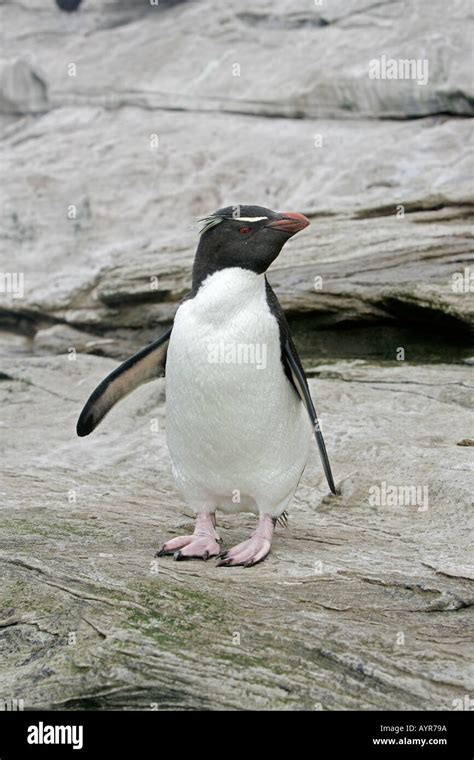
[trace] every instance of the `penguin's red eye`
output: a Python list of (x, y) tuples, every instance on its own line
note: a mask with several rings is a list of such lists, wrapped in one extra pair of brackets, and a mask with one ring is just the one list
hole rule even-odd
[(251, 228), (249, 227), (241, 227), (240, 229), (239, 227), (239, 232), (241, 235), (245, 235), (249, 233), (251, 230)]

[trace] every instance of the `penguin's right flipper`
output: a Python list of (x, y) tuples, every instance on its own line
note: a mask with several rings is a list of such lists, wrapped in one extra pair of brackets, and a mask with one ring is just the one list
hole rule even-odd
[(141, 385), (164, 375), (167, 351), (172, 328), (158, 339), (130, 357), (104, 379), (91, 394), (80, 415), (76, 428), (78, 436), (86, 436), (94, 430), (111, 408), (120, 400)]

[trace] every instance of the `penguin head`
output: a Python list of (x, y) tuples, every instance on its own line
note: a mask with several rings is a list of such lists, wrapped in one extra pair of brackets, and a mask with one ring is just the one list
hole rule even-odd
[(309, 225), (309, 220), (301, 214), (288, 212), (277, 213), (265, 207), (240, 205), (220, 209), (202, 220), (204, 224), (196, 255), (193, 272), (193, 286), (197, 287), (205, 277), (219, 270), (231, 267), (238, 267), (250, 270), (258, 274), (263, 274), (277, 257), (286, 241), (295, 234)]

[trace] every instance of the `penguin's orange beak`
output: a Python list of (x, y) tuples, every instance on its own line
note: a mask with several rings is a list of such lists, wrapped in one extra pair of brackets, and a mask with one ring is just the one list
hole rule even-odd
[(276, 219), (274, 219), (264, 226), (285, 232), (292, 235), (302, 230), (310, 224), (309, 220), (303, 214), (288, 212), (281, 212)]

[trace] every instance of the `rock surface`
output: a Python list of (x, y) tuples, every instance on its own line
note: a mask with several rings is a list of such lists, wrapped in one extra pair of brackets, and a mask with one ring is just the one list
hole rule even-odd
[(37, 72), (23, 58), (0, 61), (0, 113), (15, 116), (39, 112), (45, 112), (48, 108), (47, 90), (45, 82)]
[[(469, 664), (472, 593), (472, 455), (469, 448), (455, 445), (472, 431), (472, 372), (466, 367), (373, 366), (360, 361), (315, 366), (311, 382), (342, 497), (328, 497), (316, 450), (292, 504), (289, 529), (279, 529), (269, 560), (251, 569), (216, 568), (214, 561), (177, 563), (170, 558), (152, 559), (165, 538), (187, 531), (192, 519), (174, 491), (165, 441), (165, 422), (161, 381), (142, 388), (117, 407), (89, 439), (76, 439), (73, 426), (85, 396), (114, 364), (110, 359), (80, 355), (74, 361), (65, 356), (5, 361), (0, 390), (2, 438), (5, 444), (2, 481), (2, 609), (0, 627), (3, 666), (0, 681), (2, 694), (25, 700), (25, 707), (158, 709), (451, 709), (473, 689), (474, 674)], [(419, 486), (419, 500), (394, 506), (375, 505), (372, 493), (384, 488)], [(221, 516), (219, 523), (225, 547), (244, 538), (254, 523), (250, 516)]]
[[(122, 352), (113, 343), (117, 329), (134, 331), (138, 343), (147, 340), (172, 318), (178, 301), (189, 290), (191, 265), (197, 237), (196, 219), (220, 206), (248, 202), (301, 211), (310, 217), (313, 225), (287, 247), (270, 274), (287, 308), (294, 312), (313, 312), (325, 324), (415, 317), (429, 324), (434, 318), (458, 329), (473, 328), (472, 291), (453, 292), (453, 275), (472, 267), (472, 152), (469, 148), (472, 116), (467, 35), (469, 2), (454, 2), (446, 15), (445, 2), (435, 1), (426, 15), (409, 3), (333, 2), (312, 7), (305, 2), (240, 3), (238, 12), (218, 2), (183, 3), (113, 2), (89, 0), (74, 14), (61, 13), (55, 5), (10, 3), (0, 8), (0, 26), (11, 31), (1, 46), (6, 60), (21, 62), (27, 37), (29, 70), (39, 69), (47, 87), (49, 107), (42, 116), (0, 114), (0, 155), (5, 168), (0, 197), (3, 216), (0, 270), (24, 272), (24, 298), (0, 292), (0, 317), (5, 324), (25, 324), (32, 335), (59, 322), (90, 334), (89, 342), (105, 337), (112, 357)], [(381, 55), (427, 57), (431, 72), (426, 86), (410, 80), (370, 80), (368, 60)], [(240, 76), (233, 76), (233, 64), (240, 63)], [(315, 290), (315, 277), (323, 278)]]

